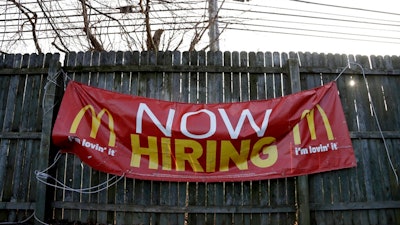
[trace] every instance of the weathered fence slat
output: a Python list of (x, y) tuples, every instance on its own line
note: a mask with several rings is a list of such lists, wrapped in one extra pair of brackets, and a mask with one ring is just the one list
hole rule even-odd
[[(49, 69), (47, 76), (46, 76), (50, 81), (47, 86), (44, 87), (45, 91), (45, 95), (43, 97), (43, 105), (42, 136), (39, 151), (35, 154), (37, 158), (35, 159), (37, 160), (36, 169), (40, 171), (45, 169), (49, 164), (49, 151), (51, 148), (51, 131), (52, 127), (53, 117), (52, 109), (54, 108), (55, 100), (56, 100), (55, 95), (56, 83), (57, 79), (59, 67), (59, 55), (57, 54), (52, 55), (47, 53), (46, 59), (47, 57), (46, 63), (43, 63), (43, 65), (48, 65)], [(39, 220), (44, 221), (46, 217), (46, 213), (51, 213), (46, 211), (47, 205), (46, 199), (47, 191), (47, 186), (37, 181), (36, 190), (36, 200), (35, 215)]]
[[(4, 117), (2, 125), (2, 131), (8, 132), (12, 130), (13, 112), (15, 105), (19, 80), (18, 76), (11, 76), (9, 85), (6, 90), (8, 90), (4, 105), (5, 107), (4, 114), (3, 112)], [(9, 201), (9, 198), (5, 192), (9, 189), (7, 186), (6, 178), (9, 152), (10, 140), (1, 139), (0, 142), (0, 186), (3, 190), (1, 193), (1, 201)], [(14, 63), (14, 56), (10, 55), (6, 55), (4, 62), (4, 67), (12, 67)]]
[[(298, 208), (299, 224), (301, 225), (310, 224), (310, 210), (309, 205), (310, 199), (309, 195), (310, 191), (309, 184), (309, 179), (307, 175), (303, 176), (297, 177), (298, 183), (297, 190)], [(300, 76), (299, 67), (299, 63), (297, 59), (290, 59), (288, 63), (289, 65), (289, 74), (291, 82), (291, 89), (292, 93), (300, 92), (301, 90)]]

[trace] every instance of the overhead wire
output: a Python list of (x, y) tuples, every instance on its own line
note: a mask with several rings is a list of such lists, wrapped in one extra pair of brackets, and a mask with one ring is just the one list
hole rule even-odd
[[(332, 18), (314, 16), (309, 18), (316, 19), (326, 19), (342, 21), (347, 22), (362, 22), (358, 19), (376, 20), (395, 23), (400, 23), (400, 21), (388, 20), (384, 18), (374, 19), (370, 17), (364, 17), (342, 14), (325, 12), (321, 12), (309, 10), (297, 9), (281, 7), (266, 6), (260, 5), (251, 5), (258, 9), (263, 8), (277, 9), (284, 10), (290, 10), (296, 12), (317, 13), (327, 15), (344, 17), (356, 19), (357, 20), (343, 20)], [(223, 7), (222, 10), (235, 11), (240, 11), (248, 13), (276, 14), (286, 16), (297, 16), (301, 17), (304, 15), (283, 13), (278, 13), (270, 11), (266, 11), (250, 9), (238, 9)], [(163, 12), (197, 10), (204, 10), (204, 7), (196, 8), (189, 8), (181, 7), (177, 4), (173, 4), (179, 8), (173, 9), (175, 8), (157, 9), (152, 9), (153, 12)], [(52, 12), (67, 12), (71, 11), (77, 13), (68, 16), (81, 16), (77, 11), (77, 9), (71, 8), (61, 8), (57, 10), (53, 9), (52, 8)], [(122, 14), (115, 9), (117, 8), (109, 7), (100, 8), (96, 7), (100, 10), (109, 10), (111, 9), (115, 11), (111, 12), (106, 13), (113, 14)], [(380, 23), (376, 23), (379, 25), (392, 25), (394, 24)], [(230, 2), (231, 5), (237, 4), (239, 3)], [(10, 12), (9, 15), (13, 15)], [(36, 3), (35, 1), (31, 3)], [(1, 7), (5, 5), (0, 5)], [(395, 15), (400, 15), (399, 13)], [(160, 4), (162, 3), (157, 3)]]
[[(250, 6), (254, 12), (262, 12), (260, 13), (267, 12), (259, 9), (285, 10), (304, 13), (311, 13), (327, 15), (344, 17), (356, 19), (376, 19), (380, 21), (391, 22), (395, 22), (399, 24), (400, 20), (390, 20), (385, 18), (379, 17), (380, 18), (375, 18), (360, 16), (351, 15), (344, 13), (346, 12), (338, 13), (333, 13), (329, 11), (319, 11), (303, 9), (295, 8), (282, 7), (272, 6), (262, 5), (256, 4), (252, 4), (248, 6)], [(400, 16), (400, 14), (398, 13), (394, 13), (381, 11), (377, 11), (377, 13), (392, 14), (398, 16)], [(239, 5), (240, 3), (235, 2), (230, 4), (231, 5)], [(362, 11), (363, 9), (356, 8), (352, 8), (355, 10), (358, 10)], [(240, 7), (240, 9), (245, 11), (244, 7)], [(290, 1), (297, 1), (295, 0), (287, 0)], [(254, 10), (254, 8), (258, 9), (259, 10)], [(369, 10), (364, 10), (368, 12)], [(336, 7), (340, 7), (342, 6), (338, 6)]]
[(255, 32), (273, 34), (277, 34), (290, 35), (306, 37), (322, 38), (327, 39), (335, 39), (346, 40), (355, 41), (372, 42), (377, 43), (396, 44), (400, 44), (400, 42), (389, 41), (377, 40), (372, 40), (356, 38), (344, 37), (337, 36), (339, 37), (334, 37), (326, 35), (309, 34), (303, 33), (298, 33), (281, 31), (263, 30), (252, 29), (246, 28), (240, 28), (228, 27), (225, 29), (231, 30), (244, 31), (251, 32)]
[[(296, 9), (285, 7), (278, 7), (262, 5), (249, 4), (251, 8), (242, 7), (238, 8), (227, 7), (223, 9), (229, 12), (235, 11), (241, 14), (235, 22), (228, 18), (225, 23), (233, 24), (227, 27), (228, 30), (233, 30), (266, 33), (304, 36), (309, 37), (326, 38), (357, 41), (366, 41), (380, 43), (400, 44), (397, 40), (399, 30), (400, 20), (386, 19), (380, 15), (380, 18), (355, 16), (344, 13), (333, 13), (322, 11), (318, 11)], [(320, 29), (306, 29), (309, 27), (303, 25), (320, 26)], [(381, 32), (383, 31), (387, 33), (380, 35), (376, 35), (374, 31)], [(260, 23), (264, 21), (269, 22), (274, 22), (275, 24), (270, 23), (263, 25)], [(300, 19), (292, 19), (278, 20), (281, 18), (288, 18), (288, 17)], [(336, 28), (334, 29), (325, 29), (325, 27)], [(220, 21), (224, 22), (223, 17)], [(385, 13), (380, 10), (379, 13)], [(246, 21), (251, 21), (251, 23), (245, 22)], [(293, 25), (301, 25), (300, 27)], [(294, 26), (287, 26), (291, 24)]]
[(338, 8), (345, 9), (355, 10), (362, 11), (366, 12), (379, 13), (387, 15), (391, 15), (400, 16), (400, 13), (389, 12), (387, 11), (374, 10), (362, 8), (353, 7), (345, 6), (334, 5), (330, 4), (314, 2), (307, 1), (301, 0), (287, 0), (290, 1), (303, 3), (316, 5), (323, 6)]
[[(63, 35), (63, 37), (68, 38), (85, 37), (86, 37), (86, 35), (82, 33), (83, 34), (70, 34)], [(189, 31), (193, 29), (193, 27), (180, 27), (179, 31), (180, 30), (185, 30)], [(112, 35), (121, 35), (121, 33), (116, 31), (114, 32), (110, 32), (107, 34)], [(36, 39), (41, 40), (48, 40), (51, 38), (44, 36), (46, 37), (39, 37)], [(23, 41), (27, 41), (32, 40), (31, 38), (27, 37), (25, 38), (20, 38), (19, 40)], [(168, 28), (163, 29), (166, 31), (176, 31), (176, 29)], [(146, 33), (146, 31), (144, 30), (138, 30), (134, 32)], [(82, 29), (76, 28), (73, 29), (77, 30), (81, 30)], [(206, 28), (206, 26), (202, 27), (198, 27), (201, 29), (202, 28)]]
[[(334, 21), (350, 22), (361, 23), (367, 23), (371, 25), (371, 21), (359, 21), (358, 19), (377, 20), (375, 19), (368, 18), (366, 17), (352, 16), (340, 14), (324, 13), (324, 15), (340, 16), (344, 17), (357, 19), (358, 20), (346, 20), (342, 19), (332, 18), (317, 16), (310, 16), (297, 14), (281, 13), (265, 11), (250, 9), (239, 9), (223, 7), (221, 11), (236, 11), (246, 13), (258, 13), (272, 15), (290, 16), (303, 17), (313, 19), (326, 19)], [(152, 12), (160, 12), (183, 11), (189, 11), (204, 10), (204, 6), (200, 8), (189, 8), (191, 9), (183, 8), (179, 8), (175, 9), (171, 8), (165, 9), (153, 9)], [(59, 12), (73, 12), (76, 14), (71, 14), (65, 13), (70, 17), (78, 17), (82, 14), (77, 13), (77, 9), (71, 8), (61, 8), (57, 10), (52, 8), (52, 13)], [(278, 7), (271, 7), (263, 6), (267, 8), (291, 10), (297, 12), (321, 13), (321, 12), (312, 11)], [(378, 25), (391, 26), (396, 26), (396, 24), (372, 22), (372, 24)], [(379, 21), (382, 21), (399, 23), (400, 21), (388, 20), (383, 19), (379, 19)], [(122, 12), (114, 11), (112, 12), (107, 12), (107, 14), (120, 14)], [(8, 13), (8, 15), (14, 15), (12, 13)], [(94, 16), (99, 14), (91, 14)], [(100, 7), (99, 10), (103, 10)], [(106, 9), (111, 9), (109, 8), (103, 8)], [(15, 15), (19, 13), (14, 13)]]
[[(272, 15), (292, 17), (298, 17), (311, 19), (326, 20), (330, 20), (336, 22), (345, 22), (360, 23), (377, 25), (388, 26), (398, 26), (400, 22), (395, 20), (390, 20), (379, 18), (379, 19), (368, 17), (353, 16), (344, 14), (331, 13), (327, 12), (320, 12), (308, 10), (303, 10), (287, 8), (279, 7), (273, 7), (263, 6), (265, 8), (277, 9), (290, 10), (295, 12), (310, 13), (316, 13), (333, 16), (338, 16), (346, 18), (352, 18), (352, 20), (348, 19), (343, 19), (331, 17), (321, 16), (316, 16), (304, 15), (292, 13), (284, 13), (280, 12), (268, 11), (249, 9), (240, 9), (224, 7), (220, 10), (224, 11), (244, 13), (251, 14), (259, 14)], [(154, 9), (151, 11), (155, 13), (166, 12), (175, 12), (180, 11), (184, 12), (191, 11), (203, 11), (205, 7), (198, 7), (196, 8), (179, 8), (175, 9), (171, 8), (165, 9)], [(52, 9), (52, 13), (61, 12), (66, 13), (63, 15), (68, 15), (68, 17), (81, 17), (82, 15), (76, 11), (78, 9), (70, 8), (61, 8), (59, 9)], [(114, 14), (119, 15), (122, 13), (113, 8), (98, 8), (98, 10), (107, 10), (112, 9), (115, 11), (107, 12), (107, 14), (114, 15)], [(19, 12), (14, 13), (7, 13), (10, 15), (19, 14)], [(102, 15), (94, 13), (93, 16)], [(261, 6), (255, 5), (259, 9)], [(364, 18), (364, 21), (359, 20)], [(384, 21), (382, 22), (375, 22), (377, 21)], [(70, 14), (68, 12), (74, 12)]]
[[(230, 1), (222, 7), (219, 22), (227, 25), (226, 30), (236, 30), (267, 33), (271, 33), (340, 39), (347, 40), (370, 41), (385, 43), (396, 43), (400, 21), (391, 19), (356, 16), (342, 13), (321, 12), (296, 8), (268, 6), (248, 3), (243, 5), (254, 8), (240, 7), (242, 8), (234, 8), (239, 2)], [(155, 26), (171, 25), (170, 31), (174, 26), (177, 30), (183, 28), (177, 25), (189, 26), (193, 22), (198, 23), (197, 19), (203, 19), (203, 23), (208, 21), (203, 18), (206, 8), (204, 1), (197, 1), (193, 0), (189, 2), (181, 1), (165, 5), (164, 1), (153, 1), (153, 11)], [(29, 4), (33, 6), (40, 2), (44, 10), (48, 4), (51, 8), (51, 14), (47, 17), (55, 27), (64, 29), (79, 30), (81, 21), (77, 21), (81, 16), (78, 9), (61, 7), (61, 1), (55, 1), (57, 5), (52, 6), (54, 1), (37, 0), (38, 2), (30, 1), (22, 4)], [(124, 23), (123, 25), (128, 27), (141, 26), (143, 18), (139, 15), (132, 16), (120, 12), (115, 8), (100, 1), (95, 2), (103, 4), (98, 10), (104, 10), (104, 15), (100, 13), (93, 13), (90, 15), (93, 19), (92, 29), (111, 29), (121, 27), (111, 21), (107, 21), (103, 16), (108, 15), (113, 16), (120, 21)], [(324, 7), (340, 7), (351, 10), (364, 10), (372, 13), (391, 13), (389, 12), (363, 9), (304, 1), (290, 0), (289, 1), (305, 4), (313, 4), (320, 5)], [(39, 32), (51, 32), (54, 28), (48, 28), (49, 22), (39, 15), (37, 27)], [(7, 23), (7, 32), (25, 32), (25, 30), (21, 30), (19, 25), (11, 23)], [(0, 18), (0, 22), (20, 22), (22, 19), (11, 19), (12, 15), (16, 15), (19, 12), (10, 12), (7, 17)], [(174, 22), (168, 22), (178, 15), (183, 15), (189, 11), (196, 15), (180, 16), (185, 18)], [(324, 26), (333, 28), (330, 30), (303, 27), (303, 25), (308, 26)], [(366, 33), (377, 31), (393, 32), (385, 35), (377, 35)], [(195, 5), (189, 8), (185, 6), (193, 4)], [(302, 25), (301, 29), (294, 25)], [(68, 21), (60, 20), (67, 17)], [(267, 25), (259, 24), (266, 21)], [(400, 15), (396, 12), (391, 15)], [(300, 18), (303, 20), (297, 19), (289, 19), (292, 18)], [(2, 36), (7, 36), (5, 31)], [(5, 5), (1, 3), (0, 8)], [(376, 40), (369, 40), (374, 37)], [(201, 2), (205, 6), (200, 6)], [(165, 15), (170, 12), (169, 16)], [(63, 34), (68, 35), (65, 31)], [(338, 31), (332, 31), (334, 29)]]
[[(385, 23), (379, 22), (373, 22), (376, 21), (380, 21), (382, 20), (373, 19), (369, 19), (372, 21), (365, 21), (350, 19), (342, 19), (329, 17), (317, 16), (308, 15), (294, 14), (278, 12), (270, 12), (251, 9), (242, 9), (228, 8), (224, 8), (223, 11), (233, 11), (245, 13), (263, 14), (272, 15), (283, 16), (292, 17), (296, 17), (309, 19), (313, 19), (329, 21), (338, 22), (348, 22), (360, 24), (378, 25), (385, 26), (391, 26), (398, 27), (400, 24)], [(389, 22), (400, 23), (400, 21), (391, 21)], [(362, 17), (355, 17), (358, 18), (364, 18)]]
[[(275, 20), (259, 18), (255, 18), (255, 19), (247, 17), (222, 17), (221, 16), (220, 21), (226, 20), (230, 20), (235, 19), (236, 21), (247, 20), (261, 21), (270, 22), (291, 23), (305, 25), (318, 25), (331, 27), (352, 28), (371, 30), (384, 31), (400, 32), (400, 30), (388, 29), (370, 28), (351, 26), (336, 25), (330, 24), (315, 23), (303, 22), (296, 21), (280, 20)], [(252, 24), (241, 22), (235, 22), (236, 25), (242, 25), (249, 26), (247, 25), (260, 26), (256, 23)], [(165, 20), (171, 19), (175, 18), (170, 16), (162, 17), (162, 16), (156, 19), (161, 20)], [(13, 21), (19, 21), (19, 19), (0, 19), (0, 22)], [(121, 18), (118, 20), (125, 21), (130, 21), (133, 19), (131, 18)], [(203, 18), (199, 16), (187, 16), (187, 18), (192, 18), (194, 19), (199, 18)], [(64, 16), (59, 15), (61, 16), (54, 16), (51, 18), (56, 19), (64, 18)], [(83, 21), (71, 21), (69, 24), (81, 23)], [(68, 17), (74, 17), (74, 16), (79, 18), (82, 15), (71, 15)], [(55, 21), (54, 24), (64, 23), (64, 21)], [(191, 22), (181, 22), (184, 23), (194, 23), (199, 21), (193, 21)], [(8, 27), (12, 26), (8, 23)], [(167, 24), (172, 22), (166, 22), (166, 24)], [(42, 25), (44, 24), (40, 23), (38, 24)], [(96, 14), (99, 15), (100, 17), (100, 14)], [(174, 22), (177, 23), (179, 22)]]
[[(2, 40), (0, 44), (0, 51), (3, 47), (3, 43), (5, 42), (5, 36), (7, 28), (7, 24), (6, 23), (7, 19), (7, 15), (8, 14), (4, 13), (4, 18), (5, 16), (4, 23), (4, 31), (5, 31), (2, 36)], [(8, 2), (7, 0), (5, 7), (5, 12), (7, 11), (8, 7)]]
[(258, 17), (257, 18), (243, 17), (238, 16), (236, 17), (231, 16), (229, 17), (223, 17), (219, 19), (223, 21), (225, 20), (230, 21), (237, 21), (242, 22), (240, 21), (267, 22), (281, 23), (296, 24), (302, 25), (317, 26), (331, 27), (338, 28), (343, 28), (363, 30), (386, 31), (391, 32), (400, 32), (400, 29), (389, 29), (383, 28), (369, 27), (355, 26), (336, 24), (330, 24), (314, 22), (310, 22), (287, 20), (270, 19), (266, 18)]
[[(372, 31), (370, 30), (381, 31), (386, 29), (371, 28), (351, 26), (341, 26), (329, 24), (325, 25), (325, 24), (312, 23), (298, 22), (293, 21), (293, 22), (285, 22), (289, 23), (302, 25), (301, 27), (289, 26), (285, 25), (283, 26), (255, 23), (239, 22), (235, 22), (230, 18), (223, 18), (218, 21), (221, 23), (226, 23), (230, 25), (239, 25), (234, 27), (228, 25), (228, 29), (233, 29), (238, 28), (238, 26), (246, 27), (242, 30), (255, 31), (264, 31), (260, 29), (256, 30), (257, 29), (250, 29), (249, 27), (263, 28), (267, 28), (265, 31), (268, 32), (271, 28), (284, 30), (301, 31), (317, 33), (321, 33), (337, 35), (352, 36), (372, 38), (378, 38), (394, 40), (400, 40), (397, 36), (390, 37), (381, 35), (375, 35), (364, 33), (356, 32), (359, 30)], [(353, 32), (344, 32), (343, 29), (338, 31), (334, 31), (330, 29), (310, 29), (304, 26), (303, 25), (309, 25), (316, 26), (314, 25), (333, 27), (350, 28), (356, 30)], [(393, 32), (396, 33), (400, 32), (400, 30), (390, 29), (385, 30), (389, 32)], [(258, 20), (263, 21), (271, 21), (267, 19), (258, 18)], [(275, 20), (273, 21), (278, 23), (281, 21)], [(337, 36), (331, 36), (331, 38), (335, 38)]]

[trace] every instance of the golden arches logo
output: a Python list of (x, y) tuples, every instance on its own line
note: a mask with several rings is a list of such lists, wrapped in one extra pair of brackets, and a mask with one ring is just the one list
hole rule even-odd
[(81, 109), (75, 117), (73, 121), (72, 125), (70, 129), (70, 133), (76, 133), (76, 132), (81, 121), (83, 117), (87, 111), (90, 111), (92, 118), (92, 122), (90, 136), (92, 138), (96, 138), (101, 123), (101, 119), (105, 113), (108, 117), (108, 126), (110, 133), (109, 141), (108, 145), (114, 148), (116, 140), (116, 137), (114, 129), (114, 122), (113, 118), (111, 114), (108, 110), (104, 108), (97, 115), (96, 113), (93, 106), (91, 105), (87, 105)]
[[(312, 140), (316, 140), (316, 132), (314, 114), (315, 109), (311, 109), (313, 110), (304, 110), (302, 114), (301, 119), (305, 119), (303, 118), (306, 117), (308, 126), (309, 127), (310, 135)], [(327, 116), (325, 112), (322, 107), (318, 104), (317, 103), (316, 107), (322, 118), (324, 125), (325, 129), (327, 133), (328, 140), (333, 140), (334, 138), (331, 126)], [(294, 143), (297, 145), (301, 144), (301, 141), (299, 128), (299, 124), (293, 127)]]

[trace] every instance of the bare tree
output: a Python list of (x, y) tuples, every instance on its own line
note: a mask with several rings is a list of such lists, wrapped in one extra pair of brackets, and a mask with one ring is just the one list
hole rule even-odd
[[(147, 50), (154, 51), (177, 50), (187, 50), (206, 49), (209, 45), (203, 38), (210, 26), (210, 20), (207, 15), (208, 14), (206, 1), (192, 1), (188, 2), (182, 1), (177, 2), (164, 0), (127, 0), (123, 1), (105, 0), (84, 0), (74, 1), (64, 0), (52, 1), (38, 0), (34, 2), (26, 0), (8, 0), (20, 13), (14, 12), (10, 5), (0, 5), (0, 10), (7, 14), (6, 21), (10, 21), (3, 35), (3, 39), (10, 38), (12, 32), (10, 27), (15, 26), (20, 38), (13, 41), (34, 41), (35, 49), (39, 54), (44, 51), (60, 51), (64, 52), (93, 50), (98, 51), (123, 50)], [(19, 15), (25, 15), (25, 22), (21, 25), (17, 26), (20, 22)], [(29, 35), (24, 23), (30, 23)], [(0, 51), (7, 52), (2, 45)]]
[(86, 0), (80, 0), (82, 7), (82, 14), (84, 25), (83, 30), (87, 37), (87, 38), (90, 42), (91, 46), (93, 46), (93, 50), (100, 51), (104, 51), (103, 45), (98, 41), (96, 37), (91, 31), (90, 22), (90, 18), (87, 11)]
[[(38, 17), (36, 13), (32, 11), (31, 10), (15, 0), (7, 0), (9, 1), (16, 6), (25, 17), (26, 17), (27, 21), (31, 26), (31, 31), (34, 44), (36, 49), (38, 53), (42, 53), (42, 51), (38, 41), (36, 26), (37, 26), (37, 21)], [(25, 23), (26, 22), (22, 23), (20, 27), (21, 31), (24, 30)]]

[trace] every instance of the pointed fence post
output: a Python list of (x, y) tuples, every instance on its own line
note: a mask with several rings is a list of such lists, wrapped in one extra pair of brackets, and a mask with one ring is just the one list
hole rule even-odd
[[(55, 102), (56, 86), (57, 74), (59, 67), (59, 63), (60, 55), (55, 53), (49, 61), (48, 78), (47, 83), (45, 87), (43, 99), (43, 114), (42, 127), (41, 140), (39, 152), (38, 156), (38, 168), (35, 170), (41, 171), (45, 169), (49, 166), (49, 156), (51, 145), (51, 137), (53, 117), (53, 111)], [(46, 218), (47, 200), (47, 186), (41, 182), (37, 182), (36, 187), (36, 194), (35, 213), (35, 217), (42, 222), (36, 221), (35, 222), (36, 225), (41, 225), (43, 221), (44, 223)]]
[[(297, 186), (296, 184), (297, 192), (297, 207), (298, 225), (310, 225), (310, 217), (309, 194), (309, 182), (308, 177), (309, 176), (305, 175), (297, 177)], [(289, 74), (291, 83), (291, 87), (292, 93), (301, 92), (300, 75), (299, 63), (297, 59), (292, 58), (288, 60), (289, 70)]]

